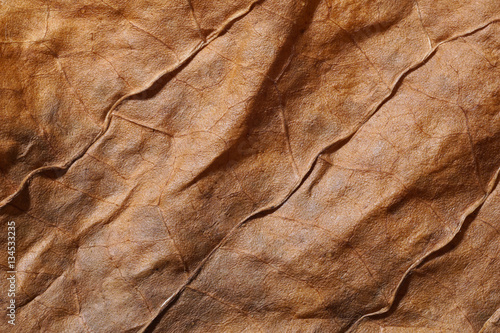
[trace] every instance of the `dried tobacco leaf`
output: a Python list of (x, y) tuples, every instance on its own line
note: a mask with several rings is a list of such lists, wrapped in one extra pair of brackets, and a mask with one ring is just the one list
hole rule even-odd
[[(499, 219), (497, 182), (500, 163), (500, 83), (498, 67), (500, 56), (500, 9), (495, 1), (221, 1), (96, 1), (81, 3), (18, 0), (0, 6), (0, 20), (4, 37), (0, 42), (2, 123), (0, 127), (0, 213), (5, 232), (0, 234), (0, 244), (9, 247), (8, 227), (13, 220), (16, 226), (15, 298), (7, 295), (12, 280), (1, 279), (2, 331), (27, 332), (342, 332), (417, 331), (493, 332), (498, 329), (500, 300), (497, 240)], [(9, 252), (0, 253), (1, 268), (10, 277)], [(8, 322), (8, 304), (15, 299), (15, 326)]]

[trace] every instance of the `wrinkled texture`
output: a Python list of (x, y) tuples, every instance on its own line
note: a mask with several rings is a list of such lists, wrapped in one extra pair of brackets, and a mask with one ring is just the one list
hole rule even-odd
[[(0, 331), (30, 332), (500, 332), (500, 190), (497, 183), (500, 164), (500, 8), (496, 0), (427, 0), (331, 1), (249, 0), (29, 1), (18, 0), (0, 3), (0, 117), (0, 218), (5, 231), (8, 220), (17, 222), (17, 326), (0, 321)], [(0, 317), (5, 319), (7, 280), (1, 278)], [(6, 272), (7, 252), (0, 251), (0, 267)], [(7, 232), (0, 232), (0, 245), (6, 249)]]

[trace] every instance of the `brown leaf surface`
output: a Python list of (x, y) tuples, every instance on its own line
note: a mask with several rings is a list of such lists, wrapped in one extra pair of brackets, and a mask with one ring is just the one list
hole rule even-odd
[[(4, 73), (0, 82), (0, 215), (5, 232), (0, 233), (1, 248), (7, 248), (7, 221), (16, 221), (17, 267), (16, 326), (1, 320), (0, 331), (21, 332), (499, 332), (500, 304), (499, 230), (500, 104), (500, 9), (496, 0), (447, 1), (244, 1), (26, 1), (18, 0), (0, 4), (0, 60)], [(1, 317), (6, 318), (8, 281), (0, 280)], [(6, 249), (0, 253), (1, 269), (8, 272)]]

